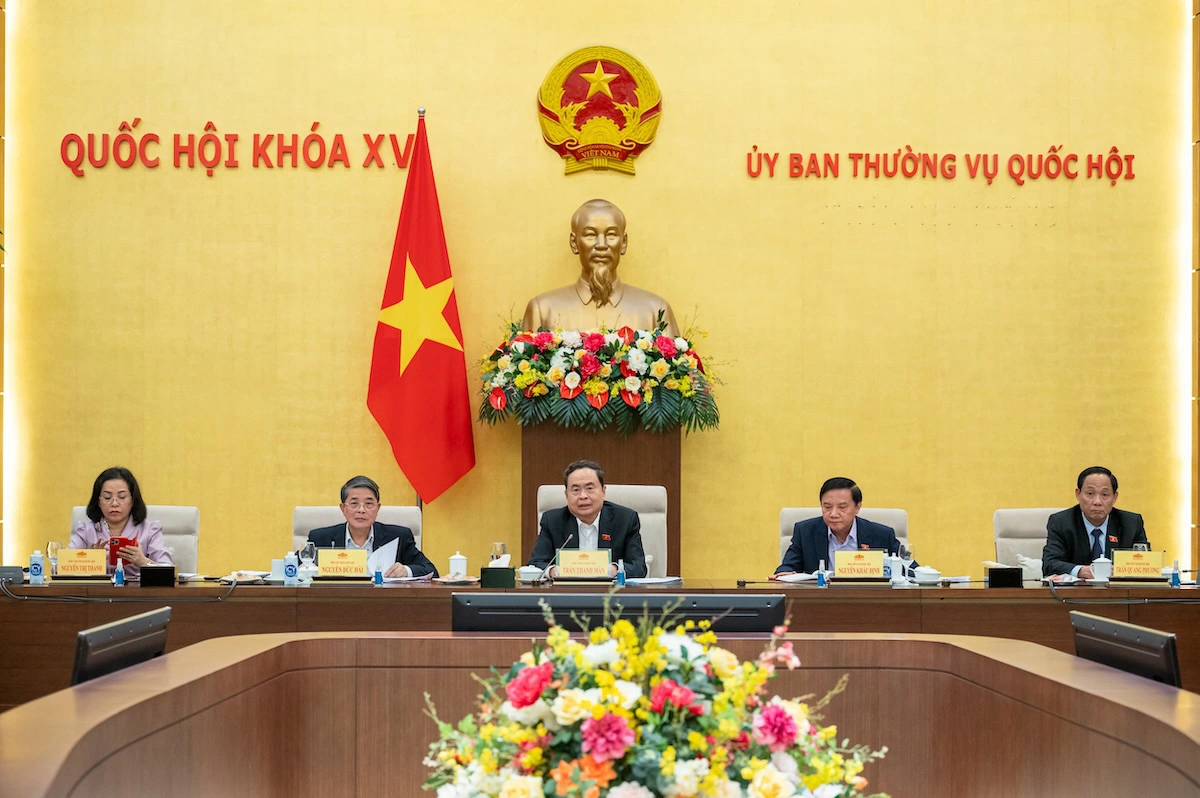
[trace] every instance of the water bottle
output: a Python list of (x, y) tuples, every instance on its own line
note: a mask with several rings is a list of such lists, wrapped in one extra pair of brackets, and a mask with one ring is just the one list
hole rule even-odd
[(289, 551), (284, 559), (284, 586), (299, 586), (298, 571), (298, 557), (294, 551)]
[(893, 558), (889, 555), (883, 557), (883, 578), (891, 580), (893, 573), (893, 565), (892, 567)]
[(373, 584), (376, 586), (383, 586), (383, 573), (381, 569), (375, 568), (373, 575)]
[(119, 558), (118, 557), (114, 572), (113, 581), (114, 586), (119, 587), (123, 587), (125, 584), (125, 573), (123, 559)]
[[(1170, 587), (1177, 588), (1181, 586), (1181, 575), (1178, 558), (1174, 562), (1170, 578)], [(32, 573), (32, 566), (31, 568), (31, 575)]]
[(826, 571), (826, 560), (820, 560), (819, 564), (819, 568), (817, 572), (817, 588), (824, 588), (828, 586)]
[(35, 550), (30, 557), (30, 564), (29, 569), (31, 585), (45, 585), (44, 560), (43, 553), (39, 550)]
[(626, 573), (623, 559), (619, 559), (617, 568), (616, 583), (619, 587), (624, 587), (626, 584)]

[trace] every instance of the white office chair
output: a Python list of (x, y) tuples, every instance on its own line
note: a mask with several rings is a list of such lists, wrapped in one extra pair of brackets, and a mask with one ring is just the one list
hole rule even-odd
[(1063, 508), (1015, 508), (995, 510), (993, 519), (996, 561), (1006, 565), (1019, 566), (1018, 554), (1040, 562), (1047, 537), (1047, 524), (1049, 516)]
[[(667, 549), (667, 493), (664, 486), (607, 484), (606, 489), (606, 501), (634, 509), (639, 516), (643, 546), (646, 557), (648, 574), (652, 577), (666, 577), (668, 568)], [(539, 486), (537, 494), (537, 519), (539, 526), (543, 514), (550, 510), (566, 506), (565, 488), (560, 484)]]
[[(900, 543), (907, 548), (909, 544), (908, 531), (908, 515), (906, 510), (891, 508), (863, 508), (859, 513), (859, 517), (893, 528)], [(790, 545), (795, 524), (808, 519), (821, 516), (820, 507), (784, 507), (780, 513), (780, 562), (782, 562)]]
[[(159, 521), (162, 525), (164, 542), (178, 573), (196, 573), (198, 569), (198, 537), (200, 517), (198, 508), (193, 506), (147, 505), (147, 520)], [(87, 520), (86, 507), (76, 506), (72, 508), (71, 533), (79, 523)]]
[[(311, 530), (337, 524), (345, 524), (346, 520), (338, 505), (331, 506), (295, 506), (293, 516), (292, 551), (298, 550), (303, 547)], [(376, 520), (381, 523), (408, 527), (412, 531), (417, 548), (421, 548), (422, 538), (422, 509), (415, 506), (391, 505), (382, 505)]]

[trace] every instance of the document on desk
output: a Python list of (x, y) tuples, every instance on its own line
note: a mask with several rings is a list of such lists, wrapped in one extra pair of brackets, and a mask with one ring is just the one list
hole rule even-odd
[(682, 583), (682, 578), (677, 576), (669, 576), (667, 577), (653, 577), (627, 578), (626, 582), (627, 586), (650, 586)]
[(816, 581), (817, 577), (816, 574), (797, 572), (799, 573), (786, 574), (778, 577), (777, 581), (788, 583), (796, 583), (812, 581)]
[(432, 573), (428, 573), (422, 576), (402, 577), (384, 577), (382, 582), (387, 583), (418, 582), (424, 582), (431, 581), (432, 577)]

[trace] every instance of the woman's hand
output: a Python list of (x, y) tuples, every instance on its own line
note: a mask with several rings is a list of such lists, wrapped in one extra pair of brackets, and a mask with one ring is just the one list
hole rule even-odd
[(118, 549), (118, 555), (128, 563), (138, 566), (139, 568), (152, 563), (136, 542), (132, 545), (124, 546)]

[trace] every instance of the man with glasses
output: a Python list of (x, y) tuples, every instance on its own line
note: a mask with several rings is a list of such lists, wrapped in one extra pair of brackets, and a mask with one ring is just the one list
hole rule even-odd
[[(611, 549), (610, 574), (616, 576), (618, 560), (623, 560), (627, 577), (638, 578), (648, 576), (640, 530), (640, 520), (635, 510), (605, 501), (606, 490), (603, 469), (594, 461), (580, 460), (569, 464), (563, 474), (567, 506), (543, 513), (538, 537), (529, 559), (529, 565), (544, 569), (555, 560), (557, 550), (564, 547), (586, 550)], [(548, 573), (553, 577), (555, 572), (552, 566)]]
[(416, 545), (412, 531), (407, 527), (376, 522), (381, 505), (378, 485), (367, 476), (354, 476), (342, 487), (340, 508), (347, 523), (315, 529), (309, 532), (307, 539), (319, 548), (340, 547), (366, 550), (368, 554), (395, 546), (395, 560), (384, 572), (384, 577), (405, 577), (438, 576), (438, 571)]

